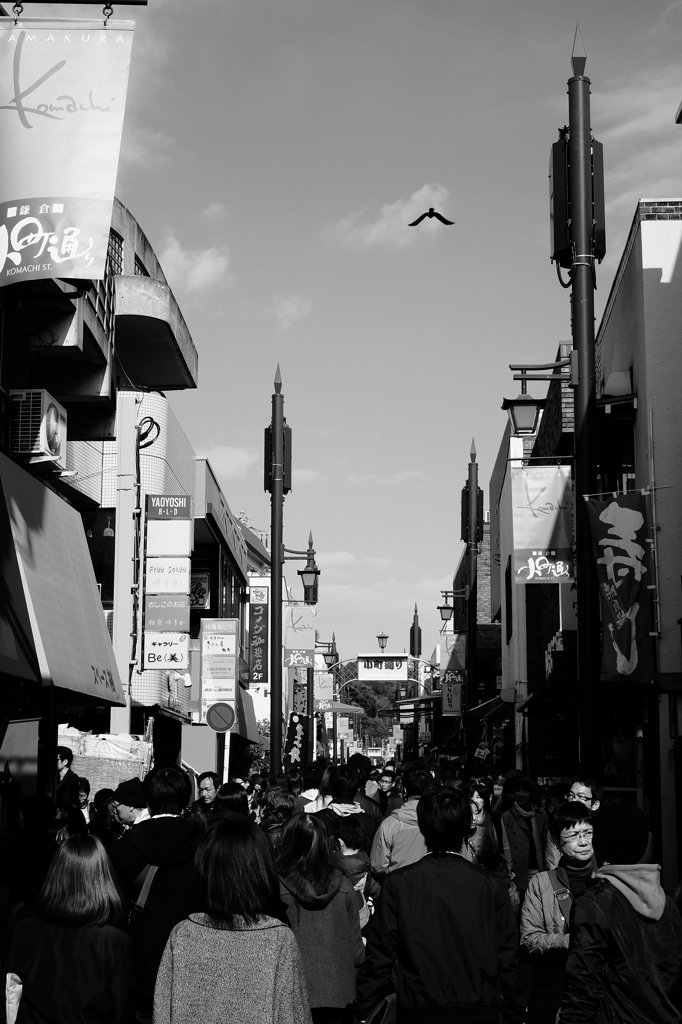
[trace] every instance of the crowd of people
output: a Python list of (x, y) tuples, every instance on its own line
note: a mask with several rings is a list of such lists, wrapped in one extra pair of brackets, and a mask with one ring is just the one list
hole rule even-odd
[(0, 958), (7, 983), (7, 1024), (212, 1024), (232, 1020), (250, 1024), (392, 1024), (589, 1024), (671, 1024), (682, 1020), (682, 897), (665, 894), (646, 817), (634, 802), (604, 797), (596, 781), (583, 778), (545, 792), (515, 770), (494, 779), (457, 766), (437, 769), (418, 762), (377, 769), (360, 753), (336, 768), (322, 761), (269, 778), (258, 773), (222, 784), (216, 773), (203, 772), (195, 782), (177, 766), (161, 767), (90, 797), (90, 784), (72, 771), (72, 751), (59, 747), (57, 802), (35, 796), (24, 799), (13, 830), (0, 850)]

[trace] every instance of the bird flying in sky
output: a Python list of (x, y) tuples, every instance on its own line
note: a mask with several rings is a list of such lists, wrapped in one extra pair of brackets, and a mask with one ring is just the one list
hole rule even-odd
[(436, 218), (444, 224), (447, 225), (453, 225), (455, 222), (448, 220), (439, 213), (432, 207), (426, 212), (413, 221), (407, 226), (416, 226), (422, 222), (426, 217), (431, 218)]

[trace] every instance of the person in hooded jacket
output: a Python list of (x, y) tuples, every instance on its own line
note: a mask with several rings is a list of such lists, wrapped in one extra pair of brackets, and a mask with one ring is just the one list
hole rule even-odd
[(356, 815), (363, 828), (369, 846), (371, 844), (379, 823), (378, 817), (369, 816), (356, 801), (359, 785), (359, 777), (355, 769), (348, 766), (332, 767), (329, 778), (329, 787), (332, 799), (328, 806), (324, 809), (316, 812), (331, 836), (333, 829), (333, 822), (337, 816), (344, 817), (350, 815)]
[(356, 895), (353, 885), (347, 876), (331, 864), (327, 833), (319, 815), (294, 815), (285, 825), (278, 863), (281, 897), (285, 905), (288, 919), (298, 943), (305, 969), (306, 983), (314, 1024), (352, 1024), (352, 1005), (355, 995), (355, 969), (364, 961), (364, 948), (360, 928)]
[(380, 896), (381, 885), (372, 877), (365, 833), (356, 817), (351, 815), (346, 817), (337, 817), (333, 824), (333, 835), (331, 859), (333, 866), (339, 869), (349, 878), (355, 889), (361, 930), (363, 937), (369, 924), (374, 902)]
[(382, 881), (389, 872), (416, 862), (427, 854), (427, 846), (417, 820), (417, 806), (422, 795), (433, 786), (433, 780), (429, 772), (418, 768), (407, 771), (402, 779), (405, 792), (405, 803), (383, 820), (372, 842), (371, 857), (371, 867), (375, 878)]
[[(111, 848), (110, 856), (131, 902), (130, 933), (133, 940), (135, 967), (137, 1022), (151, 1021), (156, 977), (163, 951), (171, 931), (178, 922), (188, 916), (194, 905), (197, 879), (194, 861), (196, 851), (205, 833), (203, 825), (181, 817), (189, 804), (192, 788), (188, 776), (177, 767), (162, 767), (149, 772), (144, 781), (144, 793), (151, 817), (135, 825)], [(155, 868), (143, 910), (134, 909), (148, 881), (150, 868)]]
[(672, 899), (660, 887), (660, 865), (637, 863), (646, 851), (649, 833), (648, 819), (635, 803), (624, 800), (613, 800), (602, 805), (594, 819), (594, 849), (599, 866), (594, 878), (588, 881), (571, 914), (571, 932), (559, 1021), (565, 1024), (679, 1024), (682, 1007), (682, 918)]

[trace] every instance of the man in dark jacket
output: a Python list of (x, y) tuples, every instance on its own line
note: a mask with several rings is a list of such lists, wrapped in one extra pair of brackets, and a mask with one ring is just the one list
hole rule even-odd
[(392, 975), (395, 969), (400, 1024), (447, 1024), (453, 1021), (481, 1024), (521, 1024), (525, 1019), (525, 1008), (517, 971), (518, 936), (508, 891), (498, 877), (465, 860), (459, 852), (471, 828), (471, 810), (468, 798), (452, 790), (436, 790), (423, 795), (418, 806), (418, 821), (429, 851), (420, 861), (388, 874), (369, 930), (365, 962), (359, 977), (357, 1007), (361, 1020), (393, 990)]
[[(151, 817), (132, 828), (112, 847), (111, 858), (132, 904), (138, 906), (144, 901), (143, 909), (132, 909), (130, 929), (134, 948), (137, 998), (137, 1022), (151, 1021), (155, 981), (162, 955), (172, 928), (189, 914), (193, 907), (195, 881), (194, 854), (205, 833), (201, 824), (180, 817), (188, 805), (191, 795), (191, 783), (186, 774), (176, 767), (154, 769), (144, 780), (144, 790)], [(149, 866), (157, 869), (149, 880)]]
[(352, 768), (348, 766), (342, 766), (333, 768), (330, 775), (329, 786), (332, 800), (328, 807), (315, 814), (324, 822), (330, 837), (333, 833), (333, 822), (337, 816), (356, 815), (364, 831), (369, 849), (379, 822), (379, 818), (371, 816), (363, 811), (362, 807), (356, 801), (359, 783), (358, 773)]
[(682, 917), (670, 897), (660, 887), (660, 865), (637, 863), (647, 848), (649, 828), (646, 816), (633, 802), (614, 799), (601, 806), (594, 820), (594, 849), (600, 867), (580, 898), (576, 901), (571, 915), (569, 951), (560, 1016), (560, 1024), (610, 1024), (678, 1024), (682, 1007)]

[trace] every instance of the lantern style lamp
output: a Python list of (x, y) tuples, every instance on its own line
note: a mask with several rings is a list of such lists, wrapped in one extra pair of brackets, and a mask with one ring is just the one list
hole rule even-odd
[(383, 652), (386, 648), (389, 637), (383, 632), (377, 635), (377, 640), (381, 651)]

